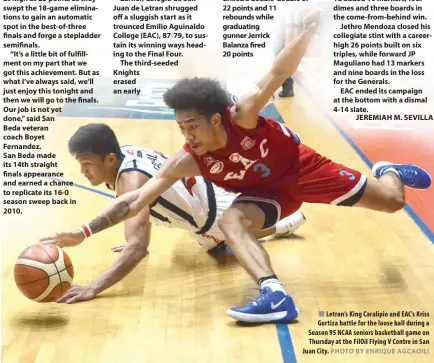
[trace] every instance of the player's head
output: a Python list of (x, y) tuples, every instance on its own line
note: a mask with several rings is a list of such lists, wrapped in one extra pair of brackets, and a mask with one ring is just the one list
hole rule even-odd
[(223, 118), (227, 107), (232, 103), (229, 94), (221, 85), (218, 81), (205, 78), (182, 79), (164, 94), (164, 102), (175, 111), (176, 119), (187, 143), (189, 144), (196, 153), (200, 155), (215, 149), (221, 131)]
[(73, 155), (80, 164), (81, 168), (81, 172), (90, 182), (94, 186), (113, 179), (116, 175), (119, 161), (122, 156), (121, 150), (117, 139), (112, 129), (104, 124), (100, 124), (92, 123), (79, 128), (70, 139), (68, 143), (69, 152)]

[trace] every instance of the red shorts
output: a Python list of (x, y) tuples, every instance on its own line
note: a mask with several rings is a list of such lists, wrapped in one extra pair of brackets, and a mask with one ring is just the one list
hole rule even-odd
[(278, 185), (270, 185), (270, 188), (243, 193), (236, 198), (235, 202), (248, 201), (252, 202), (256, 201), (272, 203), (278, 210), (278, 220), (283, 218), (293, 213), (299, 209), (303, 202), (329, 204), (351, 206), (358, 202), (361, 198), (366, 187), (367, 178), (359, 172), (343, 165), (334, 162), (324, 157), (302, 143), (299, 147), (300, 151), (299, 162), (298, 168), (293, 172), (282, 178)]

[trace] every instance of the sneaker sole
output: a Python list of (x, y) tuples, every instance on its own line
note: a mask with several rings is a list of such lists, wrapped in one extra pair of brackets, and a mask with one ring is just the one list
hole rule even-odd
[(227, 315), (234, 319), (238, 321), (250, 323), (256, 323), (289, 322), (295, 320), (299, 316), (299, 312), (298, 308), (295, 308), (297, 314), (293, 317), (288, 319), (284, 319), (288, 313), (285, 311), (266, 314), (251, 314), (238, 312), (230, 309), (227, 310)]
[(381, 161), (374, 164), (372, 168), (372, 172), (376, 177), (376, 173), (379, 168), (388, 165), (390, 166), (395, 165), (404, 165), (402, 164), (395, 164), (388, 162)]
[[(386, 162), (382, 161), (384, 162), (377, 162), (372, 168), (372, 172), (376, 178), (376, 171), (381, 167), (386, 166), (390, 166), (392, 169), (394, 165), (399, 166), (406, 165), (410, 165), (417, 168), (422, 169), (429, 177), (431, 180), (431, 175), (422, 168), (414, 164), (402, 164)], [(413, 188), (415, 187), (405, 185), (405, 187), (416, 190), (424, 190), (420, 188)]]

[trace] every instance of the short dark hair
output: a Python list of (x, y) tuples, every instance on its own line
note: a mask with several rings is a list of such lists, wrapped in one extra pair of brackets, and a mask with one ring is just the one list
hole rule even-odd
[(102, 157), (111, 153), (113, 153), (120, 159), (122, 155), (118, 141), (114, 132), (109, 126), (101, 123), (92, 123), (80, 127), (69, 140), (68, 145), (69, 152), (74, 155), (80, 153), (91, 153), (96, 154)]
[(223, 118), (227, 107), (232, 103), (230, 95), (222, 86), (218, 81), (206, 78), (196, 78), (186, 78), (179, 81), (171, 88), (165, 92), (163, 98), (166, 105), (176, 111), (181, 110), (192, 109), (196, 110), (208, 118), (218, 112)]

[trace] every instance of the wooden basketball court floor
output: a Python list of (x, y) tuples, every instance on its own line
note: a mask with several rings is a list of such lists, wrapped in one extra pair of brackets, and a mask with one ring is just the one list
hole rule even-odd
[[(138, 363), (183, 362), (187, 363), (262, 362), (433, 362), (434, 348), (432, 342), (434, 317), (433, 266), (434, 255), (432, 243), (405, 211), (390, 215), (364, 210), (305, 204), (302, 208), (308, 222), (291, 238), (267, 241), (264, 245), (270, 254), (276, 272), (296, 301), (301, 313), (297, 322), (287, 325), (242, 326), (225, 315), (226, 309), (246, 302), (257, 295), (256, 285), (230, 255), (216, 262), (183, 231), (154, 226), (148, 255), (127, 278), (91, 301), (69, 305), (35, 303), (23, 297), (13, 282), (13, 264), (21, 251), (42, 236), (75, 228), (95, 216), (111, 200), (106, 196), (84, 188), (71, 187), (69, 197), (77, 201), (77, 205), (38, 207), (25, 206), (23, 217), (2, 215), (2, 363)], [(174, 121), (127, 119), (75, 118), (62, 118), (52, 127), (46, 145), (56, 153), (66, 179), (88, 187), (75, 161), (67, 154), (66, 141), (79, 126), (91, 122), (105, 122), (113, 128), (122, 144), (136, 144), (170, 153), (176, 152), (183, 143)], [(344, 345), (310, 344), (310, 339), (398, 338), (394, 336), (332, 336), (330, 330), (361, 331), (361, 327), (334, 327), (318, 325), (318, 321), (352, 320), (320, 317), (320, 312), (370, 312), (425, 311), (431, 316), (423, 318), (361, 318), (362, 321), (416, 320), (431, 324), (427, 328), (404, 326), (405, 330), (425, 330), (428, 335), (414, 337), (428, 339), (430, 344), (395, 345), (351, 344)], [(360, 170), (370, 176), (369, 168), (315, 105), (303, 89), (296, 85), (296, 98), (287, 100), (276, 100), (276, 105), (286, 124), (301, 136), (302, 141), (331, 158)], [(89, 284), (106, 270), (116, 257), (109, 248), (123, 242), (123, 226), (119, 225), (93, 237), (78, 247), (67, 249), (75, 269), (74, 284)], [(421, 349), (410, 354), (356, 354), (356, 349)], [(311, 331), (329, 332), (328, 336), (310, 335)], [(331, 353), (332, 349), (354, 349), (353, 353), (343, 351)], [(319, 348), (328, 349), (328, 355), (320, 354)], [(365, 325), (364, 330), (384, 329)], [(305, 350), (313, 350), (316, 354), (304, 354)], [(109, 192), (101, 187), (98, 191)]]

